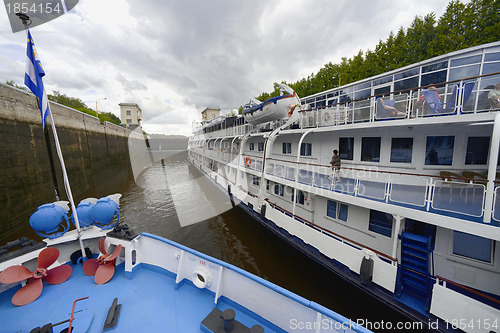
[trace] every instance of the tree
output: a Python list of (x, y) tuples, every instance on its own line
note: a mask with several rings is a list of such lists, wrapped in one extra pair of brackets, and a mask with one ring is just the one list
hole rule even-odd
[(16, 88), (19, 89), (26, 91), (30, 91), (29, 90), (26, 86), (20, 86), (16, 84), (13, 80), (8, 81), (7, 79), (4, 83), (8, 85)]
[[(448, 5), (444, 14), (437, 21), (435, 13), (429, 13), (422, 18), (417, 16), (406, 30), (401, 26), (395, 35), (392, 31), (385, 41), (380, 40), (374, 50), (360, 51), (350, 59), (343, 57), (338, 65), (329, 63), (320, 68), (318, 72), (289, 85), (302, 97), (314, 94), (329, 89), (379, 74), (442, 54), (482, 44), (500, 40), (500, 22), (498, 15), (500, 8), (498, 0), (473, 0), (465, 6), (460, 0), (452, 0)], [(262, 101), (276, 95), (276, 86), (273, 93), (263, 93), (257, 98)]]

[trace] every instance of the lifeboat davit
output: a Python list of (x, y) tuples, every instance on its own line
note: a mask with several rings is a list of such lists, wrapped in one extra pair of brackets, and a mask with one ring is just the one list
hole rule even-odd
[(288, 119), (293, 113), (296, 107), (300, 105), (300, 99), (294, 90), (285, 84), (280, 84), (280, 90), (283, 94), (280, 96), (271, 98), (263, 102), (254, 100), (244, 106), (242, 112), (247, 122), (251, 124), (255, 124), (268, 122), (281, 119)]

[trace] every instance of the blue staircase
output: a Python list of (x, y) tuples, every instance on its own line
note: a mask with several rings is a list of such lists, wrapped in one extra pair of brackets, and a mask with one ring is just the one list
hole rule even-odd
[(429, 310), (431, 293), (433, 281), (429, 270), (432, 251), (431, 238), (404, 232), (400, 235), (401, 243), (401, 263), (398, 272), (398, 284), (397, 297), (403, 300), (412, 300), (412, 303), (421, 303), (424, 311), (428, 312)]

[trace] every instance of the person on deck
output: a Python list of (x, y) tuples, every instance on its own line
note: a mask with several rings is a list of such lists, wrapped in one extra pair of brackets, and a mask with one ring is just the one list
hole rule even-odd
[(341, 159), (339, 155), (337, 150), (333, 150), (333, 155), (331, 160), (330, 163), (332, 167), (332, 173), (330, 177), (329, 178), (330, 180), (334, 180), (337, 182), (341, 182), (341, 179), (339, 174), (341, 166)]
[[(414, 107), (415, 109), (419, 109), (423, 107), (426, 101), (424, 94), (422, 93), (416, 102)], [(431, 84), (429, 85), (428, 85), (426, 89), (428, 90), (435, 91), (438, 99), (440, 102), (441, 98), (435, 85)]]
[(490, 102), (490, 105), (492, 110), (496, 110), (500, 109), (500, 82), (496, 84), (495, 89), (490, 90), (488, 94), (488, 98)]

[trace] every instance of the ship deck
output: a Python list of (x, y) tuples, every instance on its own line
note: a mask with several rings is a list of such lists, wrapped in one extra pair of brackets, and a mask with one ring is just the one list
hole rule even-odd
[[(200, 324), (215, 307), (222, 311), (231, 307), (236, 313), (235, 319), (249, 328), (259, 323), (267, 332), (282, 332), (282, 330), (259, 317), (252, 312), (223, 297), (215, 305), (213, 292), (196, 288), (191, 281), (181, 282), (179, 288), (175, 282), (175, 276), (165, 270), (148, 265), (142, 265), (134, 270), (132, 279), (126, 278), (123, 264), (116, 266), (115, 276), (107, 283), (102, 285), (95, 284), (93, 276), (85, 276), (80, 265), (73, 266), (73, 272), (69, 280), (59, 285), (50, 285), (46, 281), (41, 295), (36, 301), (21, 307), (14, 306), (11, 302), (12, 297), (19, 287), (12, 288), (0, 294), (0, 310), (2, 321), (0, 332), (29, 332), (34, 328), (50, 323), (54, 324), (69, 319), (74, 301), (80, 298), (89, 297), (76, 303), (74, 326), (73, 332), (101, 332), (109, 309), (115, 297), (118, 301), (121, 306), (116, 328), (110, 329), (119, 332), (192, 332), (200, 332)], [(68, 322), (55, 327), (53, 332), (59, 332), (68, 327)]]

